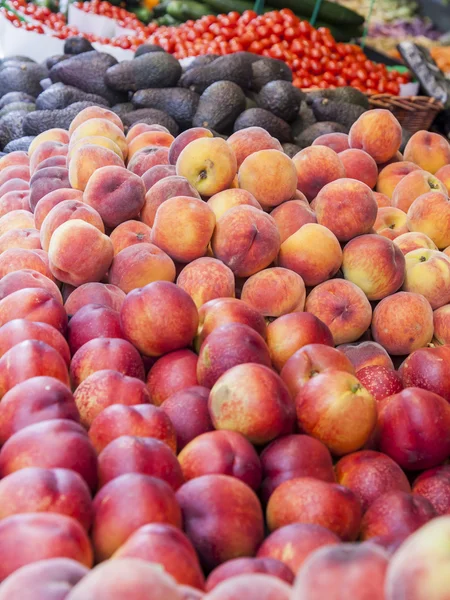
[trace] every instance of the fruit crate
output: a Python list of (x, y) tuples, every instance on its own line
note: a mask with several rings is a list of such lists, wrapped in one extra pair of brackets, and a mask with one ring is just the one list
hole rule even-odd
[(412, 134), (420, 130), (428, 130), (431, 125), (438, 114), (444, 107), (442, 103), (431, 97), (423, 96), (400, 97), (387, 94), (379, 94), (369, 96), (369, 101), (371, 108), (378, 108), (390, 110), (396, 117), (404, 128)]

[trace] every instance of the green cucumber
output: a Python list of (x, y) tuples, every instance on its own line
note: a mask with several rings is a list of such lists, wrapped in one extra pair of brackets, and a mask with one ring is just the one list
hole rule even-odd
[(156, 19), (157, 24), (161, 26), (177, 26), (181, 24), (182, 22), (177, 19), (173, 18), (170, 14), (166, 14)]
[[(246, 0), (203, 0), (207, 5), (219, 13), (225, 14), (231, 12), (237, 12), (241, 14), (245, 11), (254, 9), (254, 3)], [(276, 9), (271, 6), (264, 6), (264, 12), (268, 12)]]
[(162, 1), (153, 7), (153, 14), (155, 18), (157, 18), (161, 17), (166, 14), (167, 5), (171, 2), (169, 1)]
[[(318, 20), (337, 25), (359, 26), (364, 24), (364, 17), (346, 7), (327, 0), (323, 0), (318, 15)], [(309, 19), (312, 15), (316, 4), (316, 0), (271, 0), (271, 4), (275, 5), (276, 9), (288, 8), (298, 15), (303, 15)]]
[(364, 30), (363, 26), (338, 26), (334, 24), (321, 21), (317, 21), (315, 25), (316, 28), (323, 27), (328, 28), (336, 41), (339, 42), (348, 42), (353, 39), (358, 38), (362, 36)]
[(210, 15), (214, 12), (209, 6), (193, 0), (172, 0), (166, 7), (167, 14), (180, 21), (185, 21), (190, 19), (197, 20), (204, 16)]

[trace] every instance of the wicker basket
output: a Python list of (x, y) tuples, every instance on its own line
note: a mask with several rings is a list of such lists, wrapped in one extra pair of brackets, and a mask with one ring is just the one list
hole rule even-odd
[(404, 128), (412, 134), (420, 130), (428, 130), (437, 115), (444, 108), (442, 104), (433, 98), (424, 96), (408, 97), (401, 97), (388, 94), (379, 94), (370, 96), (369, 97), (371, 108), (380, 108), (390, 110), (396, 117)]

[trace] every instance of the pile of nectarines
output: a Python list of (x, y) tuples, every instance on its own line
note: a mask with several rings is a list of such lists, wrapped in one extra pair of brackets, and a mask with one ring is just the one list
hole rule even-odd
[(202, 128), (188, 129), (175, 138), (162, 126), (137, 123), (126, 132), (118, 116), (103, 107), (89, 107), (78, 114), (68, 130), (52, 129), (35, 137), (28, 152), (13, 152), (0, 159), (0, 600), (447, 600), (450, 596), (450, 225), (450, 144), (438, 135), (422, 131), (414, 134), (401, 155), (401, 127), (389, 111), (366, 111), (346, 134), (329, 134), (289, 159), (278, 141), (261, 128), (243, 129), (225, 140)]

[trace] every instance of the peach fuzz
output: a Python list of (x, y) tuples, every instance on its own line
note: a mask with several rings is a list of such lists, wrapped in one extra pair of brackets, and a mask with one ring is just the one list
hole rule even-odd
[(333, 277), (340, 268), (342, 261), (342, 251), (338, 240), (334, 233), (324, 226), (316, 223), (307, 223), (286, 239), (281, 245), (277, 260), (279, 266), (291, 270), (300, 275), (307, 286), (314, 286)]
[(128, 140), (128, 159), (130, 160), (136, 152), (145, 147), (153, 145), (162, 146), (170, 148), (171, 145), (175, 138), (170, 133), (154, 131), (147, 131), (135, 136), (132, 140)]
[(115, 256), (122, 250), (133, 245), (144, 243), (150, 243), (151, 228), (144, 223), (136, 220), (129, 220), (120, 224), (111, 232), (110, 237), (114, 250), (114, 254)]
[(330, 600), (339, 600), (343, 591), (351, 597), (358, 597), (363, 589), (364, 597), (368, 600), (384, 600), (384, 588), (386, 573), (389, 563), (389, 556), (386, 551), (376, 546), (349, 544), (341, 544), (337, 546), (328, 546), (320, 549), (310, 556), (299, 572), (291, 596), (291, 600), (299, 600), (304, 597), (313, 600), (320, 600), (325, 597)]
[(210, 197), (207, 202), (208, 205), (214, 213), (217, 220), (222, 217), (225, 212), (230, 209), (240, 205), (249, 205), (255, 208), (262, 209), (260, 204), (251, 193), (243, 189), (235, 188), (222, 191)]
[(391, 202), (390, 198), (386, 195), (378, 192), (373, 192), (373, 194), (378, 206), (378, 208), (389, 207), (391, 206)]
[(86, 343), (95, 338), (123, 338), (124, 336), (120, 324), (120, 314), (109, 307), (100, 305), (85, 305), (74, 317), (72, 317), (69, 322), (67, 332), (67, 339), (72, 355)]
[(450, 384), (448, 375), (448, 371), (450, 362), (450, 347), (445, 345), (439, 346), (432, 346), (421, 348), (410, 354), (400, 367), (399, 371), (405, 388), (417, 386), (440, 395), (450, 403)]
[(400, 235), (408, 232), (407, 221), (407, 215), (402, 211), (391, 206), (387, 207), (378, 208), (377, 217), (373, 227), (378, 234), (392, 240)]
[[(89, 144), (82, 144), (77, 149), (72, 152), (71, 158), (69, 164), (69, 182), (72, 187), (81, 191), (85, 190), (88, 183), (97, 170), (105, 166), (124, 167), (123, 160), (113, 151), (97, 145)], [(80, 140), (82, 143), (84, 140)]]
[(79, 422), (78, 410), (72, 394), (67, 385), (52, 377), (44, 376), (36, 376), (16, 385), (4, 396), (0, 405), (0, 441), (2, 445), (19, 430), (39, 422), (57, 419), (64, 419)]
[(324, 481), (335, 483), (335, 477), (332, 459), (329, 451), (323, 443), (316, 439), (307, 435), (294, 434), (285, 436), (270, 443), (263, 451), (260, 456), (263, 473), (263, 479), (261, 489), (261, 498), (266, 504), (275, 489), (285, 481), (301, 477), (311, 477)]
[(72, 143), (69, 143), (67, 154), (67, 165), (69, 165), (73, 155), (78, 149), (84, 145), (96, 146), (104, 148), (113, 152), (123, 161), (123, 155), (122, 151), (115, 141), (109, 138), (103, 136), (97, 135), (92, 135), (77, 140)]
[(147, 378), (147, 385), (151, 398), (151, 402), (157, 406), (159, 406), (175, 393), (197, 385), (197, 367), (198, 357), (191, 350), (183, 349), (166, 354), (156, 361), (149, 371)]
[[(39, 144), (32, 156), (30, 160), (29, 171), (32, 175), (38, 168), (43, 168), (43, 163), (52, 158), (61, 158), (66, 159), (68, 154), (69, 145), (56, 141), (47, 141)], [(66, 166), (63, 160), (64, 167)]]
[(68, 344), (62, 334), (54, 327), (48, 324), (41, 322), (34, 322), (23, 319), (16, 319), (8, 322), (0, 328), (0, 357), (17, 344), (27, 340), (34, 340), (43, 342), (56, 349), (69, 367), (71, 355)]
[(278, 205), (294, 197), (297, 186), (297, 173), (296, 166), (292, 160), (285, 154), (277, 150), (262, 150), (253, 153), (245, 159), (239, 168), (238, 177), (240, 188), (250, 192), (263, 208), (267, 209)]
[(208, 410), (209, 389), (198, 386), (191, 386), (178, 391), (171, 395), (162, 405), (162, 409), (169, 417), (176, 431), (177, 439), (177, 448), (179, 452), (191, 441), (202, 434), (214, 430)]
[(427, 499), (433, 506), (438, 515), (450, 514), (450, 468), (447, 464), (431, 469), (427, 470), (417, 477), (413, 484), (412, 492)]
[(377, 409), (375, 399), (360, 383), (358, 379), (352, 374), (334, 369), (328, 369), (314, 377), (301, 388), (295, 398), (298, 424), (301, 430), (323, 442), (334, 455), (341, 456), (357, 450), (364, 446), (375, 428), (377, 421)]
[(224, 581), (214, 588), (206, 597), (211, 600), (233, 600), (236, 598), (245, 598), (248, 600), (289, 600), (291, 595), (291, 587), (287, 583), (272, 575), (260, 573), (255, 574), (241, 574)]
[(51, 128), (37, 135), (32, 141), (28, 149), (28, 156), (30, 159), (35, 151), (41, 143), (49, 141), (59, 142), (63, 144), (69, 144), (70, 136), (67, 130), (60, 128)]
[(6, 214), (0, 218), (0, 236), (1, 236), (9, 231), (16, 229), (23, 229), (34, 228), (35, 226), (34, 218), (33, 214), (26, 210), (15, 210)]
[(270, 558), (280, 560), (290, 568), (294, 575), (298, 573), (306, 559), (317, 549), (326, 546), (341, 544), (339, 537), (328, 529), (319, 525), (304, 523), (292, 523), (292, 524), (282, 527), (271, 533), (263, 542), (258, 550), (257, 558)]
[(432, 133), (424, 130), (422, 130), (413, 134), (406, 145), (404, 152), (404, 157), (406, 161), (410, 161), (416, 164), (421, 168), (434, 174), (441, 168), (450, 163), (450, 145), (444, 137), (436, 133)]
[(261, 445), (271, 441), (280, 435), (292, 433), (295, 417), (295, 408), (286, 386), (278, 375), (266, 366), (252, 363), (234, 366), (221, 376), (212, 389), (209, 398), (209, 410), (214, 427), (219, 430), (225, 429), (242, 433), (252, 444)]
[(378, 164), (387, 162), (395, 155), (400, 148), (402, 140), (402, 131), (400, 123), (390, 111), (382, 109), (375, 109), (362, 114), (352, 126), (349, 133), (349, 147), (363, 150), (371, 156)]
[(29, 165), (29, 159), (28, 152), (22, 151), (15, 151), (4, 155), (0, 159), (0, 171), (10, 166), (17, 165)]
[(394, 370), (385, 366), (368, 366), (356, 372), (356, 375), (361, 384), (370, 392), (377, 402), (377, 403), (387, 397), (396, 393), (400, 392), (403, 388), (402, 380), (399, 374)]
[(58, 156), (53, 156), (46, 159), (39, 163), (37, 167), (35, 172), (49, 167), (63, 167), (63, 168), (67, 166), (67, 156), (56, 155)]
[(152, 229), (151, 238), (152, 242), (167, 253), (172, 259), (182, 263), (190, 262), (205, 255), (209, 243), (215, 227), (215, 215), (201, 199), (180, 196), (168, 199), (158, 208)]
[(96, 106), (91, 106), (84, 109), (77, 114), (72, 121), (69, 127), (69, 135), (71, 136), (75, 129), (84, 122), (93, 119), (105, 119), (114, 123), (117, 127), (123, 131), (124, 129), (121, 119), (116, 113), (104, 107)]
[(444, 185), (447, 190), (450, 188), (450, 165), (448, 164), (439, 169), (435, 174), (435, 177), (441, 181)]
[(131, 172), (141, 177), (151, 168), (158, 165), (167, 165), (169, 164), (168, 160), (169, 152), (168, 148), (157, 146), (149, 146), (140, 150), (132, 159), (128, 164), (127, 167)]
[(273, 364), (276, 370), (280, 372), (286, 363), (296, 351), (309, 344), (324, 344), (330, 346), (334, 346), (332, 333), (326, 324), (309, 312), (294, 312), (282, 316), (276, 319), (269, 324), (267, 328), (267, 342)]
[(54, 232), (50, 241), (48, 253), (51, 273), (59, 280), (77, 286), (90, 282), (99, 281), (105, 274), (110, 266), (113, 259), (113, 247), (109, 238), (91, 224), (79, 219), (73, 219), (61, 224)]
[(243, 130), (235, 132), (228, 138), (227, 142), (235, 154), (237, 162), (239, 168), (246, 158), (253, 153), (263, 150), (267, 150), (272, 149), (282, 151), (282, 147), (279, 141), (270, 135), (267, 131), (260, 127), (250, 127)]
[(156, 165), (147, 170), (142, 176), (143, 181), (147, 192), (159, 181), (167, 177), (176, 176), (176, 169), (174, 165), (161, 164), (163, 165)]
[(365, 183), (352, 179), (345, 178), (328, 184), (321, 189), (315, 200), (315, 210), (318, 223), (330, 229), (341, 242), (347, 241), (357, 236), (370, 232), (376, 220), (378, 208), (371, 189)]
[(70, 188), (69, 173), (68, 169), (64, 167), (48, 167), (44, 169), (40, 169), (34, 173), (30, 181), (30, 208), (34, 211), (39, 200), (52, 191), (64, 188)]
[(236, 175), (237, 169), (236, 157), (231, 147), (221, 138), (202, 137), (190, 142), (181, 152), (176, 162), (177, 175), (185, 177), (201, 195), (211, 196), (228, 188)]
[(160, 523), (149, 523), (136, 530), (114, 554), (112, 559), (127, 558), (136, 558), (156, 563), (175, 579), (179, 585), (188, 585), (197, 590), (203, 590), (205, 581), (195, 549), (186, 535), (179, 529), (170, 524)]
[(438, 192), (447, 196), (448, 194), (447, 189), (438, 178), (427, 172), (422, 170), (415, 170), (403, 178), (394, 189), (391, 202), (393, 207), (397, 208), (407, 213), (415, 199), (429, 192)]
[(434, 336), (433, 340), (435, 344), (440, 345), (450, 345), (450, 305), (446, 305), (441, 307), (434, 311), (433, 315), (434, 329)]
[(439, 249), (445, 249), (450, 243), (450, 202), (447, 196), (439, 192), (430, 192), (417, 197), (409, 209), (407, 215), (407, 224), (410, 231), (423, 233), (429, 236)]
[(0, 302), (0, 327), (15, 319), (25, 319), (29, 321), (45, 323), (53, 327), (63, 334), (65, 333), (67, 326), (67, 316), (60, 302), (56, 300), (52, 293), (42, 288), (24, 288), (11, 293), (5, 297)]
[(69, 200), (76, 200), (82, 202), (83, 200), (83, 195), (82, 191), (69, 188), (60, 188), (45, 195), (37, 204), (34, 211), (35, 228), (40, 229), (45, 218), (51, 210), (54, 207), (61, 202)]
[(126, 294), (135, 289), (140, 288), (155, 281), (165, 281), (174, 282), (176, 273), (175, 266), (173, 261), (163, 250), (151, 243), (139, 243), (128, 247), (116, 254), (111, 264), (108, 274), (108, 282), (118, 287)]
[(177, 490), (183, 483), (184, 479), (180, 466), (175, 455), (165, 443), (155, 438), (130, 436), (126, 435), (115, 439), (107, 445), (98, 457), (99, 489), (103, 486), (122, 475), (129, 473), (140, 473), (152, 476), (168, 483), (173, 490)]
[(20, 179), (24, 181), (29, 182), (30, 178), (30, 170), (28, 166), (24, 165), (17, 165), (8, 167), (0, 171), (0, 186), (2, 185), (11, 179), (15, 178)]
[(335, 345), (353, 342), (359, 339), (370, 326), (372, 318), (372, 308), (365, 294), (358, 286), (351, 282), (343, 279), (333, 279), (320, 284), (313, 289), (306, 300), (305, 310), (315, 316), (328, 326), (333, 336)]
[(0, 520), (15, 514), (34, 513), (55, 513), (71, 517), (78, 521), (87, 532), (90, 528), (93, 515), (90, 490), (78, 473), (68, 469), (48, 469), (36, 467), (28, 467), (15, 472), (2, 479), (0, 483)]
[[(172, 351), (181, 349), (191, 344), (198, 327), (198, 313), (194, 301), (186, 292), (171, 282), (159, 281), (147, 285), (143, 288), (136, 289), (128, 294), (122, 306), (121, 313), (121, 320), (122, 328), (126, 336), (143, 355), (157, 357)], [(170, 311), (170, 318), (168, 318), (168, 307)]]
[(342, 133), (332, 133), (330, 134), (324, 134), (318, 137), (313, 141), (312, 145), (315, 146), (315, 145), (326, 146), (338, 153), (342, 152), (349, 149), (348, 134)]
[(95, 117), (75, 125), (77, 126), (71, 131), (70, 140), (71, 145), (81, 139), (91, 136), (97, 136), (97, 135), (109, 138), (118, 145), (122, 153), (124, 161), (127, 157), (128, 151), (128, 147), (123, 130), (120, 126), (107, 118)]
[(0, 452), (0, 470), (2, 478), (10, 474), (28, 467), (55, 468), (62, 468), (71, 470), (79, 474), (88, 485), (92, 492), (97, 486), (97, 456), (83, 427), (71, 420), (63, 419), (54, 419), (29, 425), (20, 430), (7, 440)]
[(294, 579), (294, 574), (288, 566), (279, 560), (268, 557), (256, 558), (245, 557), (233, 559), (219, 566), (211, 572), (207, 580), (206, 589), (209, 593), (222, 582), (244, 574), (266, 574), (279, 579), (291, 585)]
[(433, 310), (438, 308), (450, 302), (450, 257), (436, 250), (431, 250), (420, 249), (409, 252), (405, 257), (406, 263), (406, 274), (403, 286), (403, 290), (423, 295), (429, 302)]
[(266, 269), (253, 275), (245, 282), (241, 292), (241, 300), (259, 312), (265, 317), (277, 317), (294, 312), (303, 311), (304, 307), (306, 294), (304, 281), (298, 274), (291, 270), (280, 267), (276, 267)]
[(33, 250), (37, 250), (42, 249), (40, 239), (39, 230), (32, 228), (23, 229), (19, 228), (20, 229), (14, 229), (7, 232), (0, 236), (0, 254), (7, 250), (17, 248)]
[(384, 167), (379, 173), (376, 187), (376, 191), (385, 195), (391, 200), (396, 187), (400, 181), (412, 172), (417, 171), (421, 171), (420, 167), (411, 162), (403, 161), (390, 164)]
[(55, 279), (49, 267), (49, 261), (47, 252), (37, 249), (11, 248), (0, 254), (0, 279), (11, 273), (25, 269), (28, 269), (36, 271), (55, 282)]
[(304, 346), (293, 354), (288, 360), (281, 371), (281, 377), (287, 386), (293, 399), (304, 386), (314, 377), (325, 370), (334, 369), (352, 374), (354, 374), (355, 370), (350, 360), (344, 353), (339, 350), (322, 343), (313, 343)]
[(116, 286), (110, 284), (106, 284), (95, 282), (84, 284), (73, 291), (66, 300), (64, 305), (67, 315), (72, 316), (80, 309), (87, 304), (100, 304), (108, 306), (114, 310), (120, 311), (122, 305), (125, 298), (125, 293)]
[(130, 126), (126, 134), (126, 140), (128, 144), (135, 138), (139, 135), (146, 132), (162, 132), (169, 133), (169, 130), (165, 127), (161, 125), (157, 124), (152, 124), (152, 125), (142, 122), (138, 122)]
[(361, 181), (373, 189), (377, 183), (378, 175), (378, 169), (377, 164), (371, 156), (362, 150), (356, 149), (349, 149), (339, 153), (339, 158), (344, 167), (346, 177)]
[(437, 250), (437, 247), (433, 241), (426, 235), (422, 233), (418, 232), (409, 232), (400, 235), (393, 240), (395, 245), (398, 246), (404, 255), (414, 250), (420, 249), (424, 249)]
[(357, 498), (351, 490), (338, 484), (323, 481), (310, 477), (301, 477), (286, 481), (276, 488), (270, 498), (267, 508), (267, 522), (270, 532), (284, 526), (299, 522), (320, 525), (327, 528), (338, 536), (344, 541), (351, 541), (356, 539), (359, 532), (361, 517), (361, 507)]
[(342, 352), (351, 362), (356, 372), (370, 366), (382, 366), (393, 371), (394, 367), (392, 360), (386, 350), (378, 343), (370, 340), (356, 343), (350, 343), (339, 345), (338, 350)]
[(280, 246), (280, 235), (274, 219), (269, 215), (251, 206), (243, 205), (230, 209), (217, 221), (212, 240), (212, 249), (215, 257), (223, 262), (239, 277), (248, 277), (269, 266), (277, 256)]
[(433, 311), (428, 301), (422, 295), (409, 292), (398, 292), (383, 299), (376, 307), (373, 314), (372, 327), (372, 333), (374, 340), (380, 344), (390, 355), (406, 355), (430, 343), (433, 336)]
[(164, 178), (154, 184), (147, 192), (145, 196), (145, 202), (141, 211), (140, 217), (143, 222), (150, 227), (153, 227), (157, 210), (164, 202), (170, 198), (179, 197), (190, 197), (200, 199), (200, 196), (194, 187), (188, 182), (186, 178), (175, 175)]
[[(161, 479), (147, 475), (136, 473), (128, 473), (116, 478), (104, 486), (95, 496), (93, 504), (94, 514), (92, 532), (92, 538), (97, 562), (111, 557), (134, 532), (144, 525), (151, 523), (165, 523), (177, 527), (181, 527), (181, 512), (176, 500), (175, 494), (170, 485)], [(133, 498), (133, 511), (129, 512), (129, 503)]]
[(0, 199), (5, 195), (10, 192), (14, 192), (19, 193), (17, 192), (24, 191), (30, 193), (30, 183), (18, 178), (14, 178), (6, 182), (0, 186)]
[[(21, 191), (12, 191), (5, 194), (1, 196), (0, 201), (0, 217), (2, 217), (6, 214), (15, 210), (25, 210), (31, 212), (29, 204), (29, 190), (23, 190)], [(36, 214), (35, 216), (35, 223), (36, 221)]]
[(236, 478), (224, 475), (213, 474), (199, 477), (185, 483), (177, 492), (177, 499), (182, 511), (184, 529), (199, 555), (202, 565), (209, 570), (230, 559), (254, 555), (264, 536), (264, 520), (259, 500), (251, 488)]
[(216, 259), (208, 257), (203, 257), (195, 260), (184, 267), (177, 278), (177, 285), (191, 296), (198, 309), (207, 302), (217, 298), (234, 297), (235, 293), (235, 280), (233, 272), (224, 264), (220, 261)]
[[(170, 165), (176, 165), (177, 160), (183, 149), (194, 140), (201, 138), (212, 138), (213, 134), (210, 130), (202, 127), (197, 127), (195, 128), (191, 128), (179, 134), (171, 145), (169, 153), (169, 161)], [(128, 132), (127, 139), (130, 134), (130, 132)]]
[(329, 147), (315, 145), (302, 150), (295, 155), (292, 160), (297, 172), (297, 189), (304, 193), (309, 201), (313, 200), (326, 185), (332, 182), (345, 177), (345, 169), (337, 153)]
[(345, 279), (357, 285), (366, 295), (369, 300), (379, 300), (396, 292), (402, 285), (405, 278), (405, 259), (400, 249), (390, 240), (379, 235), (368, 234), (355, 238), (347, 243), (343, 252), (342, 269)]
[(282, 244), (302, 227), (306, 224), (311, 223), (316, 223), (315, 213), (311, 209), (308, 204), (301, 200), (292, 200), (285, 202), (270, 212), (275, 221), (279, 231)]

